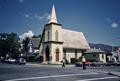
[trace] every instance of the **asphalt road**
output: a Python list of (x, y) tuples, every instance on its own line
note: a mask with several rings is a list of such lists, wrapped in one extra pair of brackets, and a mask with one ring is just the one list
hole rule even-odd
[(120, 81), (120, 77), (109, 75), (108, 76), (108, 72), (115, 71), (119, 72), (120, 71), (120, 67), (90, 67), (86, 70), (82, 70), (82, 68), (80, 67), (67, 67), (64, 69), (60, 67), (53, 67), (37, 65), (22, 65), (6, 64), (1, 64), (0, 62), (0, 80), (3, 81), (105, 81), (103, 80), (110, 81)]

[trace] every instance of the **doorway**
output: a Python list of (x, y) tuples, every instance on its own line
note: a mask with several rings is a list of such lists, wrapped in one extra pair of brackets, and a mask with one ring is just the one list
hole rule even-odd
[(56, 62), (59, 62), (59, 49), (56, 49)]
[(46, 53), (46, 58), (45, 56), (46, 61), (50, 61), (50, 56), (49, 47), (47, 46), (45, 51)]

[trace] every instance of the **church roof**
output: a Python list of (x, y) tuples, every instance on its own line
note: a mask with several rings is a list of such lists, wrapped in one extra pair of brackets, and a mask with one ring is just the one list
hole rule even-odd
[(69, 48), (82, 49), (90, 49), (89, 45), (83, 33), (81, 32), (73, 31), (65, 29), (62, 29), (62, 33), (63, 45), (64, 48)]

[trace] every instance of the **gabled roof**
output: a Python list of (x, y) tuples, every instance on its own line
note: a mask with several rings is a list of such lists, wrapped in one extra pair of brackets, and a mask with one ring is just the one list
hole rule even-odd
[(90, 49), (85, 52), (87, 53), (104, 53), (106, 52), (99, 49)]
[(102, 53), (103, 55), (103, 53), (109, 55), (111, 55), (111, 53), (104, 51), (100, 49), (97, 49), (93, 48), (95, 49), (90, 49), (85, 52), (87, 54), (98, 54)]
[(31, 38), (31, 42), (32, 42), (34, 48), (38, 48), (40, 42), (40, 38)]
[(89, 45), (85, 37), (82, 32), (73, 31), (65, 29), (62, 29), (62, 33), (63, 47), (65, 48), (69, 48), (82, 49), (90, 49)]

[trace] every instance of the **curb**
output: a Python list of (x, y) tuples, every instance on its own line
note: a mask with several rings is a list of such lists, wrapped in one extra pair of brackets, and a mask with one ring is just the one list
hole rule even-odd
[(111, 75), (115, 76), (120, 77), (120, 72), (108, 72), (108, 75)]
[[(46, 65), (42, 64), (37, 64), (27, 63), (26, 65), (36, 66), (45, 67), (62, 67), (62, 65), (50, 65), (44, 64)], [(66, 65), (66, 67), (76, 67), (73, 65)]]

